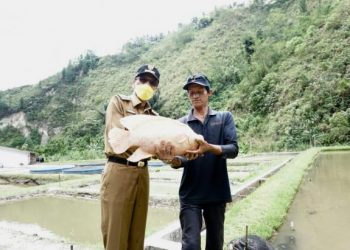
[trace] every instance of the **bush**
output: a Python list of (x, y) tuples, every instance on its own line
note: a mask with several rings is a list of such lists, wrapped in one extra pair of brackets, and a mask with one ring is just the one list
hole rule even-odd
[(8, 147), (21, 148), (25, 143), (26, 139), (22, 134), (20, 130), (10, 125), (2, 129), (0, 129), (0, 145), (6, 146)]
[(192, 27), (184, 27), (186, 28), (182, 28), (182, 30), (178, 32), (174, 38), (174, 43), (177, 49), (179, 49), (183, 47), (185, 45), (190, 42), (194, 39), (194, 31)]
[(347, 112), (343, 111), (337, 112), (333, 114), (329, 121), (329, 132), (328, 139), (329, 143), (333, 143), (336, 142), (341, 144), (342, 143), (349, 143), (350, 141), (350, 107), (347, 111)]

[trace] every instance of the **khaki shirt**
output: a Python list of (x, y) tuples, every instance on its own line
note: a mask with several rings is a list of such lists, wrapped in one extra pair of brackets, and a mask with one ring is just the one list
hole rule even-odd
[(125, 152), (119, 155), (114, 153), (108, 141), (108, 133), (113, 127), (124, 128), (121, 124), (120, 121), (121, 118), (126, 116), (140, 114), (155, 115), (159, 115), (153, 110), (152, 110), (148, 102), (146, 103), (145, 107), (141, 107), (141, 100), (134, 94), (130, 95), (132, 96), (118, 95), (114, 96), (111, 98), (106, 111), (106, 119), (105, 123), (106, 125), (104, 135), (105, 148), (105, 152), (106, 156), (115, 156), (123, 158), (128, 158), (137, 148), (130, 148)]

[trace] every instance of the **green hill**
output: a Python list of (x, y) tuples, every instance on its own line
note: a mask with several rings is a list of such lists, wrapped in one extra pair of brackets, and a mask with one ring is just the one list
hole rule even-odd
[[(89, 52), (72, 62), (60, 72), (32, 86), (27, 86), (0, 92), (0, 145), (31, 149), (53, 159), (77, 159), (103, 157), (102, 136), (105, 106), (112, 95), (119, 93), (130, 94), (134, 73), (142, 63), (156, 64), (162, 75), (159, 93), (151, 102), (161, 115), (177, 118), (185, 114), (189, 108), (186, 95), (181, 87), (188, 74), (198, 72), (206, 73), (212, 82), (214, 93), (210, 102), (214, 109), (231, 110), (236, 120), (239, 136), (239, 143), (243, 151), (299, 150), (312, 145), (350, 144), (350, 0), (277, 0), (265, 5), (263, 0), (257, 0), (248, 8), (234, 6), (217, 9), (205, 16), (193, 18), (191, 23), (179, 26), (178, 30), (167, 35), (137, 38), (124, 45), (121, 53), (100, 58)], [(10, 116), (19, 123), (9, 125)]]

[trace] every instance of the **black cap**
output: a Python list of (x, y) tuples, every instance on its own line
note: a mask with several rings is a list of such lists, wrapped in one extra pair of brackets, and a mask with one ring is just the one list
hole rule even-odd
[(152, 75), (159, 81), (160, 75), (160, 74), (157, 68), (153, 65), (150, 65), (146, 64), (144, 65), (143, 65), (138, 69), (135, 77), (137, 77), (143, 74), (147, 74), (148, 73)]
[(183, 89), (187, 90), (189, 85), (193, 83), (203, 86), (208, 90), (210, 90), (210, 82), (208, 78), (203, 74), (197, 73), (197, 74), (190, 76), (189, 76), (184, 84)]

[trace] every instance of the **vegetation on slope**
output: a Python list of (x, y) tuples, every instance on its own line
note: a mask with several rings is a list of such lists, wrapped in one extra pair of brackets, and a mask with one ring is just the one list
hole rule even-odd
[[(59, 73), (33, 86), (27, 86), (0, 92), (0, 119), (21, 111), (25, 113), (31, 135), (24, 136), (18, 129), (8, 126), (0, 130), (1, 145), (32, 149), (52, 159), (71, 158), (77, 159), (102, 157), (103, 147), (102, 139), (104, 119), (104, 109), (110, 97), (117, 93), (129, 94), (135, 70), (143, 63), (152, 63), (161, 70), (161, 86), (152, 103), (161, 115), (177, 118), (187, 113), (189, 106), (186, 95), (181, 87), (188, 74), (200, 71), (207, 74), (211, 80), (214, 91), (211, 101), (212, 108), (231, 110), (237, 123), (240, 147), (244, 151), (297, 150), (316, 145), (350, 144), (350, 37), (350, 2), (346, 0), (279, 0), (266, 4), (260, 0), (256, 0), (249, 8), (231, 7), (215, 10), (208, 15), (194, 18), (190, 24), (180, 25), (177, 31), (166, 35), (138, 38), (126, 44), (120, 54), (99, 58), (90, 52), (73, 62)], [(45, 128), (50, 139), (45, 145), (40, 137)]]

